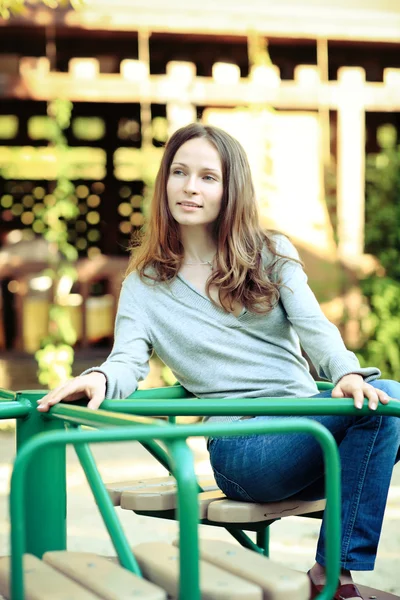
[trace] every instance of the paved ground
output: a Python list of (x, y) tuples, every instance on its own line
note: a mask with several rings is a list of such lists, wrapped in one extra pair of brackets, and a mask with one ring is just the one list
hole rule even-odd
[[(92, 496), (73, 450), (68, 449), (68, 549), (94, 551), (102, 554), (115, 554), (111, 545)], [(400, 465), (395, 470), (391, 487), (376, 568), (373, 573), (362, 573), (357, 576), (358, 582), (400, 595)], [(296, 518), (287, 518), (272, 525), (271, 552), (272, 558), (304, 571), (310, 567), (313, 561), (319, 525), (315, 520)], [(136, 443), (99, 445), (93, 448), (104, 481), (128, 480), (145, 476), (150, 477), (164, 475), (165, 471)], [(132, 545), (149, 540), (173, 540), (177, 535), (177, 525), (173, 522), (140, 517), (129, 511), (124, 511), (118, 508), (117, 512)], [(3, 431), (0, 435), (1, 451), (0, 474), (0, 556), (9, 552), (8, 494), (10, 473), (14, 452), (14, 433)], [(23, 389), (38, 387), (33, 381), (35, 366), (32, 360), (14, 360), (12, 366), (7, 357), (0, 358), (0, 387)], [(204, 441), (192, 439), (191, 444), (196, 456), (197, 472), (205, 474), (210, 470)], [(201, 536), (232, 540), (222, 529), (202, 526)], [(93, 356), (77, 362), (75, 373), (81, 371), (89, 363), (94, 365)], [(154, 382), (158, 382), (159, 375), (156, 371), (152, 374)]]

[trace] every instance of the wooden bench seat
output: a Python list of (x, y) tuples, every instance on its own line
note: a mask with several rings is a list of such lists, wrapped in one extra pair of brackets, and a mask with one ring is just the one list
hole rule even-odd
[(305, 573), (290, 569), (280, 564), (267, 559), (262, 555), (248, 550), (240, 546), (224, 541), (212, 539), (200, 540), (200, 555), (201, 559), (260, 586), (263, 591), (263, 598), (278, 600), (287, 600), (293, 598), (304, 598), (308, 599), (310, 591), (309, 579)]
[[(302, 515), (324, 511), (326, 500), (309, 501), (293, 500), (262, 504), (229, 500), (217, 487), (212, 481), (204, 481), (202, 486), (205, 490), (208, 484), (211, 490), (199, 493), (199, 507), (200, 511), (199, 518), (215, 522), (232, 523), (256, 523), (278, 519), (285, 516)], [(118, 488), (114, 488), (115, 493), (119, 493), (119, 503), (122, 509), (150, 513), (177, 509), (177, 491), (173, 478), (169, 477), (160, 483), (150, 480), (142, 480), (135, 485), (126, 485), (124, 490), (122, 485)]]
[[(297, 572), (272, 562), (265, 557), (236, 545), (216, 540), (203, 540), (200, 546), (201, 557), (200, 566), (200, 577), (201, 597), (208, 600), (234, 600), (238, 599), (251, 600), (308, 600), (310, 589), (309, 581), (306, 574)], [(179, 549), (166, 543), (144, 543), (134, 547), (135, 556), (145, 576), (168, 592), (173, 598), (177, 597), (178, 590), (179, 556)], [(251, 564), (255, 561), (257, 567), (252, 569)]]
[[(142, 490), (130, 490), (121, 494), (121, 498), (120, 505), (123, 510), (131, 510), (135, 512), (153, 512), (173, 510), (177, 508), (177, 493), (175, 487), (155, 487)], [(225, 495), (218, 489), (199, 493), (199, 503), (200, 511), (199, 518), (206, 518), (208, 509), (211, 502), (225, 498)]]
[[(29, 554), (24, 555), (25, 600), (135, 600), (139, 598), (145, 600), (167, 600), (167, 595), (165, 591), (154, 584), (137, 576), (109, 560), (91, 553), (67, 552), (47, 552), (41, 560), (34, 556)], [(0, 562), (0, 593), (6, 600), (10, 599), (10, 562), (9, 557), (1, 557)]]
[(287, 516), (296, 516), (309, 514), (324, 511), (326, 503), (325, 499), (315, 501), (293, 500), (286, 500), (278, 502), (266, 503), (253, 503), (236, 501), (225, 498), (209, 503), (207, 515), (208, 520), (216, 522), (241, 523), (258, 523), (256, 522), (275, 520)]
[[(166, 543), (150, 542), (134, 546), (133, 551), (145, 579), (140, 578), (119, 566), (117, 559), (109, 559), (89, 553), (59, 551), (46, 553), (41, 560), (29, 554), (24, 555), (25, 600), (137, 600), (162, 600), (179, 597), (179, 548)], [(233, 544), (209, 540), (201, 544), (200, 580), (201, 596), (205, 600), (285, 600), (289, 597), (293, 600), (308, 600), (309, 585), (307, 576), (271, 562), (266, 558)], [(7, 556), (0, 559), (0, 593), (6, 600), (10, 600), (10, 562)], [(257, 568), (250, 568), (255, 559)], [(232, 565), (228, 564), (232, 557)], [(258, 568), (263, 572), (257, 573)]]
[[(161, 587), (165, 588), (170, 596), (177, 599), (179, 576), (179, 549), (166, 543), (151, 542), (141, 544), (134, 548), (136, 558), (145, 577), (153, 581)], [(202, 598), (209, 600), (234, 600), (238, 599), (249, 600), (263, 600), (262, 589), (257, 585), (232, 574), (205, 561), (200, 562), (200, 585)], [(153, 560), (156, 555), (157, 560)]]
[[(166, 543), (150, 542), (134, 546), (133, 551), (145, 578), (140, 578), (119, 566), (117, 557), (110, 559), (89, 553), (59, 551), (46, 553), (42, 560), (28, 554), (24, 555), (25, 600), (158, 600), (177, 599), (179, 591), (179, 548)], [(309, 582), (306, 574), (285, 567), (238, 545), (218, 540), (200, 540), (200, 576), (201, 598), (205, 600), (289, 600), (309, 600)], [(6, 600), (10, 600), (10, 557), (1, 557), (0, 562), (0, 596)], [(363, 586), (358, 586), (364, 597), (379, 600), (399, 600), (398, 596)]]

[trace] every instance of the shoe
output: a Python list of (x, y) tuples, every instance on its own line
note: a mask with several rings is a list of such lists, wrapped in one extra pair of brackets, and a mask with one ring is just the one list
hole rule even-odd
[[(346, 600), (349, 598), (359, 598), (364, 599), (355, 584), (344, 584), (343, 585), (339, 585), (332, 600)], [(310, 575), (310, 570), (307, 574), (310, 581), (311, 587), (311, 591), (310, 600), (314, 600), (323, 590), (324, 586), (315, 584)]]

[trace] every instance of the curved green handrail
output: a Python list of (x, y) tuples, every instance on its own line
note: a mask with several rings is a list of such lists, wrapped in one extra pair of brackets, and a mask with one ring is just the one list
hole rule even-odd
[(2, 400), (0, 403), (0, 419), (5, 419), (18, 418), (25, 417), (29, 415), (31, 409), (29, 404), (14, 401)]
[(400, 400), (392, 400), (386, 405), (380, 404), (374, 414), (369, 408), (365, 399), (363, 409), (356, 409), (351, 398), (338, 399), (334, 398), (215, 398), (211, 399), (203, 398), (190, 398), (184, 403), (179, 399), (167, 399), (150, 398), (146, 399), (116, 400), (105, 400), (101, 406), (102, 410), (147, 416), (162, 415), (167, 416), (171, 415), (188, 416), (249, 416), (268, 415), (283, 416), (287, 415), (296, 416), (329, 415), (365, 415), (370, 414), (400, 416)]
[(146, 398), (150, 399), (153, 398), (161, 398), (165, 399), (176, 398), (189, 398), (194, 397), (193, 394), (187, 391), (182, 385), (178, 384), (171, 386), (166, 386), (141, 390), (139, 389), (129, 396), (128, 399), (135, 398), (141, 399)]

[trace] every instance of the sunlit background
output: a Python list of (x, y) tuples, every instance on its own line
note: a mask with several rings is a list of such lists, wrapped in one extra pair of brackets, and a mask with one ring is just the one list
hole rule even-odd
[[(194, 120), (218, 125), (236, 136), (247, 150), (252, 167), (263, 225), (288, 233), (305, 261), (313, 288), (329, 318), (339, 325), (348, 345), (357, 351), (362, 362), (380, 358), (382, 371), (400, 377), (399, 338), (392, 335), (390, 351), (382, 351), (375, 298), (392, 292), (385, 305), (395, 327), (400, 327), (392, 300), (399, 283), (397, 222), (400, 217), (394, 196), (400, 179), (397, 145), (400, 103), (400, 6), (396, 0), (273, 0), (228, 1), (160, 0), (77, 1), (73, 3), (0, 1), (0, 183), (0, 352), (36, 356), (40, 366), (38, 385), (54, 385), (72, 374), (73, 350), (78, 358), (94, 348), (109, 351), (118, 295), (127, 261), (130, 240), (143, 226), (164, 143), (173, 130)], [(0, 385), (14, 385), (13, 376), (2, 375)], [(57, 373), (48, 373), (44, 365), (58, 364)], [(8, 373), (4, 361), (0, 373)]]

